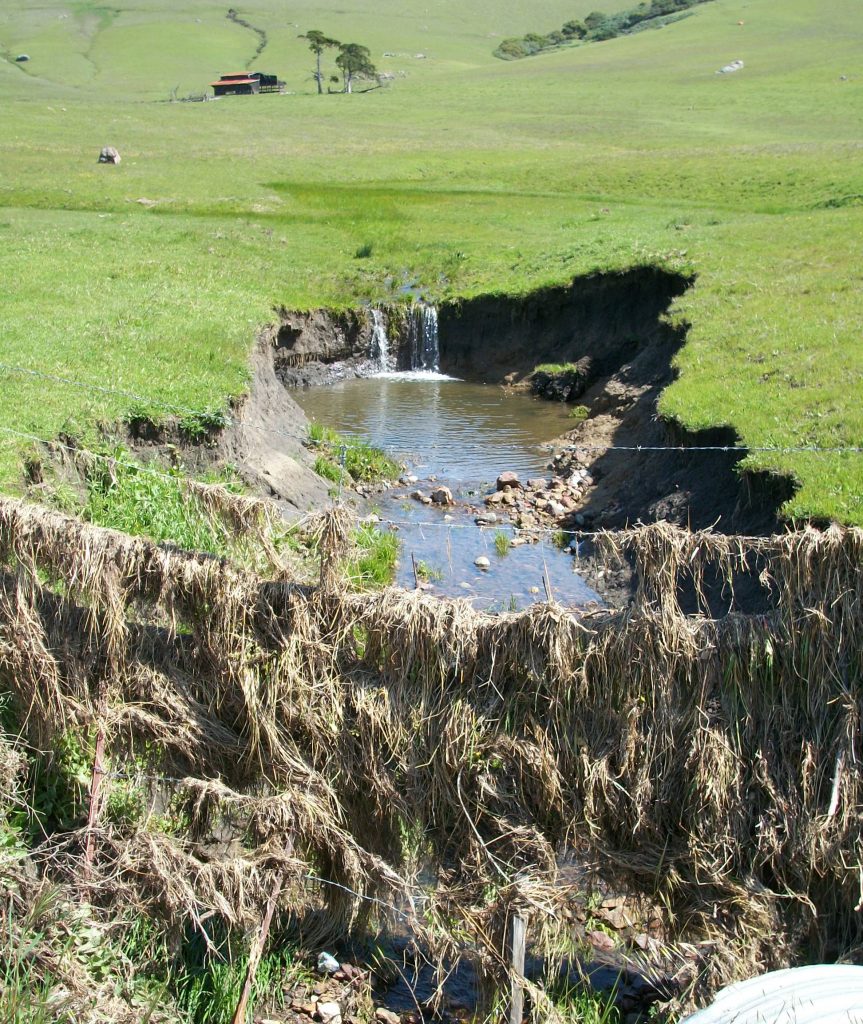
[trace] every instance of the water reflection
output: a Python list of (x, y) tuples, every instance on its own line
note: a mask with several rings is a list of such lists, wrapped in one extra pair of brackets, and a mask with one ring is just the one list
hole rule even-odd
[[(408, 373), (345, 381), (296, 393), (295, 397), (308, 416), (349, 435), (359, 436), (405, 460), (420, 481), (378, 498), (373, 505), (384, 520), (393, 521), (402, 543), (397, 582), (406, 587), (414, 586), (413, 554), (433, 592), (470, 598), (478, 607), (502, 610), (546, 599), (546, 586), (560, 603), (580, 605), (597, 597), (574, 572), (574, 557), (560, 551), (550, 536), (544, 535), (538, 543), (508, 548), (497, 537), (502, 534), (512, 540), (517, 534), (506, 521), (488, 528), (475, 528), (470, 503), (482, 509), (482, 498), (502, 471), (513, 470), (523, 479), (547, 475), (548, 450), (545, 445), (568, 429), (567, 406), (508, 392), (497, 386), (475, 384), (426, 373)], [(450, 486), (460, 506), (446, 510), (423, 505), (408, 496), (415, 487), (429, 492), (436, 482)], [(473, 560), (482, 555), (490, 559), (487, 571), (476, 568)]]
[(540, 447), (568, 429), (567, 406), (509, 392), (497, 386), (476, 384), (428, 373), (406, 373), (343, 381), (328, 386), (297, 391), (294, 396), (309, 417), (347, 433), (365, 437), (377, 446), (414, 458), (423, 472), (447, 477), (450, 482), (465, 483), (493, 480), (499, 472), (509, 469), (529, 477), (544, 472), (549, 454)]

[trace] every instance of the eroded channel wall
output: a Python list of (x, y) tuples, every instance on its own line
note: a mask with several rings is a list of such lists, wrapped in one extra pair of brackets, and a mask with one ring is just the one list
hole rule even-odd
[[(597, 373), (610, 373), (640, 349), (659, 345), (680, 347), (685, 331), (671, 327), (661, 319), (671, 304), (691, 283), (691, 279), (648, 266), (614, 274), (598, 274), (576, 279), (569, 284), (517, 296), (493, 294), (445, 302), (438, 307), (440, 369), (447, 374), (498, 383), (509, 375), (526, 376), (541, 362), (569, 362), (587, 356), (593, 359)], [(324, 383), (335, 365), (340, 375), (359, 375), (374, 371), (374, 325), (369, 308), (343, 310), (280, 311), (276, 333), (275, 368), (287, 385)], [(379, 307), (392, 349), (394, 364), (406, 369), (409, 363), (410, 319), (407, 304), (385, 304)]]
[[(524, 384), (539, 364), (576, 364), (579, 386), (570, 399), (584, 405), (582, 421), (574, 424), (560, 444), (582, 450), (582, 463), (599, 483), (579, 513), (608, 528), (662, 519), (699, 528), (711, 525), (724, 532), (768, 533), (777, 528), (780, 507), (794, 492), (791, 478), (739, 473), (738, 466), (745, 454), (731, 428), (693, 433), (659, 415), (657, 403), (663, 389), (674, 380), (673, 357), (686, 340), (686, 324), (669, 322), (667, 314), (676, 299), (692, 284), (692, 279), (654, 267), (637, 267), (624, 272), (595, 274), (520, 296), (492, 294), (445, 302), (437, 310), (439, 369), (458, 377), (494, 384)], [(411, 308), (403, 304), (345, 311), (281, 312), (273, 353), (274, 371), (285, 386), (315, 385), (346, 377), (373, 375), (380, 367), (376, 361), (375, 322), (386, 327), (392, 369), (410, 366)], [(711, 453), (690, 450), (718, 446), (736, 449)], [(572, 471), (565, 458), (558, 469)]]
[(569, 285), (544, 289), (524, 296), (486, 295), (441, 305), (439, 312), (441, 367), (446, 372), (493, 382), (504, 380), (509, 374), (526, 375), (538, 364), (574, 362), (585, 356), (593, 360), (596, 374), (609, 374), (646, 346), (680, 347), (686, 334), (661, 320), (673, 301), (689, 287), (691, 279), (648, 266), (616, 274), (599, 274), (576, 279)]

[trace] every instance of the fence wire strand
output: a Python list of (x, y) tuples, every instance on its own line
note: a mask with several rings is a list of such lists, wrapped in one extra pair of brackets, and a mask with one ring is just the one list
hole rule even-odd
[[(584, 445), (573, 442), (568, 449), (587, 453), (620, 452), (647, 453), (651, 452), (704, 453), (739, 453), (743, 455), (750, 453), (798, 454), (810, 453), (819, 454), (863, 454), (863, 446), (845, 445), (691, 445)], [(201, 410), (168, 403), (133, 392), (78, 380), (67, 376), (52, 374), (32, 368), (0, 361), (0, 370), (5, 370), (9, 374), (17, 374), (40, 379), (102, 394), (126, 398), (144, 405), (187, 416), (200, 416)], [(243, 424), (247, 427), (304, 444), (326, 444), (270, 427)], [(382, 449), (391, 452), (395, 450), (391, 445)], [(358, 442), (348, 447), (360, 447), (362, 443)]]

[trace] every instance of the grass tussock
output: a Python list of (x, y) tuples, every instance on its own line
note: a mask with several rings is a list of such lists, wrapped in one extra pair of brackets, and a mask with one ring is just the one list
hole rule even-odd
[(547, 363), (539, 364), (534, 367), (533, 373), (554, 376), (576, 374), (580, 372), (580, 368), (578, 364), (573, 362), (566, 362), (564, 363)]
[(309, 425), (308, 443), (318, 454), (315, 463), (315, 472), (327, 479), (337, 483), (347, 477), (354, 482), (372, 482), (396, 479), (401, 471), (399, 465), (381, 450), (358, 439), (343, 436), (331, 428), (314, 422)]
[[(92, 836), (96, 851), (88, 890), (104, 910), (133, 907), (157, 920), (202, 923), (207, 914), (241, 930), (258, 923), (277, 871), (286, 879), (278, 914), (301, 923), (308, 943), (391, 913), (315, 878), (403, 907), (436, 958), (470, 956), (486, 976), (504, 984), (509, 969), (497, 951), (512, 913), (523, 907), (558, 908), (568, 892), (557, 884), (556, 853), (562, 848), (594, 849), (608, 879), (665, 902), (672, 920), (732, 951), (708, 979), (715, 984), (745, 969), (834, 954), (859, 942), (861, 751), (859, 729), (863, 532), (834, 528), (760, 540), (691, 534), (660, 524), (599, 540), (607, 555), (633, 559), (641, 582), (631, 610), (582, 620), (552, 603), (505, 616), (487, 616), (460, 602), (395, 591), (351, 595), (339, 581), (354, 524), (341, 508), (320, 520), (321, 583), (269, 581), (228, 562), (89, 525), (43, 508), (9, 500), (0, 504), (0, 669), (32, 744), (42, 750), (81, 726), (103, 731), (109, 763), (166, 775), (186, 821), (182, 839), (144, 815), (104, 823)], [(769, 614), (708, 616), (708, 579), (719, 578), (731, 592), (739, 573), (755, 565), (775, 601)], [(403, 837), (420, 834), (440, 883), (419, 902)], [(564, 948), (560, 923), (551, 913), (536, 913), (531, 938), (549, 954)], [(43, 844), (48, 872), (66, 881), (69, 835)], [(244, 838), (214, 858), (205, 843), (215, 828)], [(686, 585), (702, 611), (684, 616), (677, 596)]]

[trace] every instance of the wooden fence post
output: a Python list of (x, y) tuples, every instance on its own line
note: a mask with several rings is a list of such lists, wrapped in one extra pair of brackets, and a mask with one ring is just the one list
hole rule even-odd
[(275, 908), (282, 885), (282, 872), (277, 872), (259, 932), (254, 941), (250, 950), (245, 983), (232, 1020), (232, 1024), (245, 1024), (246, 1013), (247, 1007), (257, 970), (265, 945)]
[(84, 872), (85, 879), (90, 875), (95, 854), (95, 838), (94, 831), (97, 821), (100, 808), (100, 793), (104, 772), (103, 762), (105, 739), (104, 729), (100, 727), (97, 735), (91, 779)]
[(521, 982), (524, 977), (526, 946), (526, 918), (519, 913), (515, 913), (511, 922), (510, 945), (511, 988), (510, 997), (509, 1024), (522, 1024), (524, 1005), (524, 995)]

